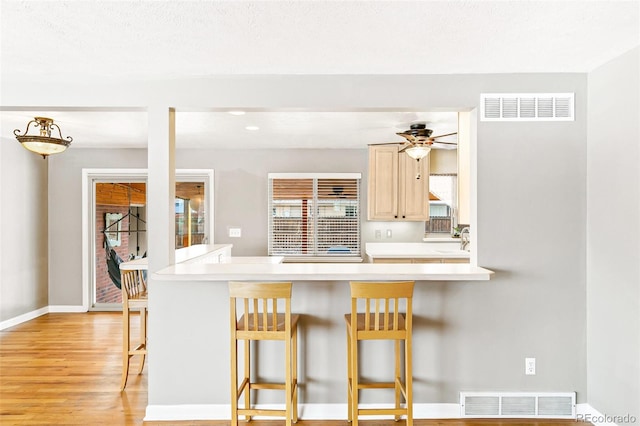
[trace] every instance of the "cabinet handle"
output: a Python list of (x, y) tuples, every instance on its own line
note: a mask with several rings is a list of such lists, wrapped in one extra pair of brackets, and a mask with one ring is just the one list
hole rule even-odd
[(405, 215), (403, 215), (402, 218), (405, 218)]
[(396, 216), (395, 214), (394, 218), (398, 218), (397, 214)]

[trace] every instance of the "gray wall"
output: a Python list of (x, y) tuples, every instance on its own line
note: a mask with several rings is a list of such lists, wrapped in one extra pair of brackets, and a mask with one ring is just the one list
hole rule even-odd
[(640, 257), (640, 128), (640, 47), (625, 54), (589, 73), (588, 83), (589, 99), (587, 204), (588, 208), (587, 231), (587, 355), (588, 399), (590, 404), (602, 413), (610, 415), (632, 414), (640, 419), (640, 269), (638, 265)]
[[(47, 207), (47, 161), (21, 147), (17, 140), (3, 137), (0, 141), (0, 316), (0, 322), (8, 320), (20, 315), (48, 306), (47, 270), (48, 266)], [(10, 134), (10, 129), (2, 129), (3, 134)]]
[(105, 149), (71, 149), (55, 158), (50, 158), (49, 173), (49, 201), (50, 205), (49, 224), (50, 247), (49, 256), (50, 267), (49, 278), (49, 304), (59, 306), (82, 306), (82, 190), (82, 168), (147, 168), (147, 151), (142, 149), (113, 150)]
[[(429, 382), (421, 385), (422, 402), (456, 402), (459, 390), (576, 390), (579, 402), (586, 402), (586, 254), (586, 120), (587, 76), (583, 74), (523, 74), (513, 75), (373, 76), (251, 76), (167, 82), (139, 82), (130, 86), (96, 85), (90, 94), (61, 83), (44, 92), (9, 86), (6, 91), (10, 104), (59, 105), (147, 105), (161, 101), (169, 105), (262, 108), (318, 108), (329, 109), (406, 107), (420, 109), (477, 107), (480, 92), (576, 92), (576, 121), (557, 123), (478, 123), (478, 262), (497, 272), (490, 282), (434, 284), (424, 290), (423, 326), (434, 330), (433, 352), (421, 354), (415, 359), (428, 369)], [(51, 228), (56, 245), (50, 249), (50, 304), (81, 304), (79, 193), (79, 168), (98, 167), (96, 158), (84, 150), (68, 151), (50, 172), (50, 225), (62, 218), (71, 226), (63, 239)], [(219, 152), (211, 155), (211, 168), (217, 168), (216, 185), (218, 189), (216, 231), (240, 220), (246, 235), (266, 235), (266, 220), (252, 225), (246, 211), (247, 191), (257, 194), (267, 189), (253, 173), (257, 161), (248, 162), (239, 154)], [(293, 161), (296, 169), (315, 167), (306, 153), (294, 153), (294, 157), (269, 160), (282, 165)], [(205, 156), (177, 153), (177, 168), (189, 159), (189, 167), (204, 167)], [(237, 242), (238, 254), (257, 254), (260, 242), (244, 238)], [(538, 375), (524, 376), (524, 357), (537, 357)], [(115, 152), (112, 158), (120, 168), (137, 159), (144, 164), (144, 155), (127, 158)], [(343, 387), (328, 391), (343, 403)], [(215, 156), (229, 156), (224, 164), (216, 164)], [(256, 187), (246, 188), (246, 182), (256, 182)], [(226, 242), (219, 234), (217, 242)], [(364, 157), (356, 164), (365, 165)]]
[[(380, 222), (370, 223), (366, 221), (368, 151), (364, 148), (343, 150), (332, 149), (242, 150), (179, 150), (176, 155), (177, 168), (213, 168), (215, 172), (215, 243), (229, 243), (234, 245), (233, 253), (240, 256), (267, 255), (267, 223), (268, 182), (267, 175), (271, 172), (362, 172), (361, 190), (363, 225), (361, 230), (363, 241), (375, 241), (375, 229), (393, 229), (392, 238), (377, 241), (394, 242), (421, 241), (424, 231), (424, 222), (408, 222), (400, 223)], [(240, 226), (242, 230), (242, 238), (228, 238), (228, 230), (230, 226)]]

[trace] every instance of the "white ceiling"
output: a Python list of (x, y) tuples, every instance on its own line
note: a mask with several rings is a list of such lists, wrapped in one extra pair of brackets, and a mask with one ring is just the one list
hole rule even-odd
[[(98, 76), (110, 79), (182, 77), (230, 74), (425, 74), (559, 72), (586, 72), (640, 44), (640, 1), (459, 1), (76, 1), (0, 0), (0, 71), (5, 84), (13, 79), (65, 79), (80, 81)], [(285, 147), (361, 147), (373, 141), (402, 141), (394, 133), (413, 120), (427, 121), (437, 134), (455, 130), (455, 114), (393, 112), (344, 113), (291, 112), (251, 113), (239, 117), (222, 112), (178, 112), (177, 119), (178, 147), (229, 146), (229, 141)], [(133, 147), (146, 145), (146, 116), (143, 112), (1, 111), (2, 137), (11, 137), (13, 128), (23, 128), (33, 115), (53, 116), (59, 125), (74, 138), (73, 147)], [(245, 131), (245, 125), (258, 125), (260, 131)], [(96, 138), (94, 128), (101, 128)]]

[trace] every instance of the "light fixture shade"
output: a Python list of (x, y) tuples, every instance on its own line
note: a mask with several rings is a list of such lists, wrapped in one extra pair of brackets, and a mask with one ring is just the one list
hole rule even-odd
[[(42, 117), (36, 117), (28, 123), (23, 135), (20, 135), (20, 130), (15, 128), (14, 133), (16, 139), (27, 149), (41, 155), (44, 159), (49, 155), (64, 152), (73, 140), (70, 136), (63, 140), (59, 126), (53, 122), (53, 119)], [(33, 135), (28, 134), (31, 123), (36, 127), (40, 127), (39, 134)], [(55, 128), (58, 132), (59, 138), (51, 136), (51, 130)]]
[(419, 160), (427, 156), (430, 152), (431, 148), (427, 146), (419, 145), (406, 149), (406, 151), (407, 155), (414, 159)]

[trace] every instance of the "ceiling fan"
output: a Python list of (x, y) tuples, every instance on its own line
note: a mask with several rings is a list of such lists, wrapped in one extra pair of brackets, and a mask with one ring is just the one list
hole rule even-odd
[(405, 152), (411, 157), (419, 161), (421, 159), (428, 155), (434, 143), (441, 145), (451, 145), (456, 146), (457, 142), (447, 142), (437, 141), (436, 139), (457, 134), (457, 132), (448, 133), (436, 136), (432, 136), (433, 130), (426, 128), (426, 123), (414, 123), (410, 125), (410, 129), (397, 133), (396, 134), (405, 138), (406, 142), (397, 142), (374, 144), (370, 145), (380, 145), (403, 144), (403, 145), (399, 152)]

